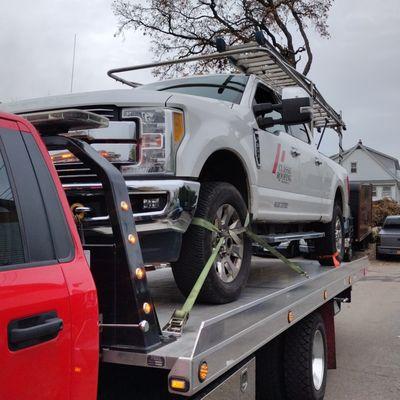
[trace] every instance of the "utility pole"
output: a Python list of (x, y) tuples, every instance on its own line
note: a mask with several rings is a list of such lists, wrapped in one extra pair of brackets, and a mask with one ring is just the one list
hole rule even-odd
[(73, 54), (72, 63), (71, 80), (70, 91), (72, 94), (73, 88), (74, 73), (75, 67), (75, 60), (76, 46), (77, 36), (75, 33), (74, 38)]

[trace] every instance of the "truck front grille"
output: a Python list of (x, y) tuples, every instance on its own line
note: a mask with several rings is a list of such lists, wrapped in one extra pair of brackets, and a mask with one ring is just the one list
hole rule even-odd
[(55, 167), (60, 179), (62, 184), (85, 183), (94, 183), (98, 181), (98, 179), (96, 175), (91, 169), (80, 162), (76, 162), (72, 163), (56, 163)]
[(101, 116), (106, 117), (111, 121), (118, 121), (119, 119), (119, 108), (115, 106), (111, 105), (92, 105), (90, 106), (86, 106), (76, 107), (76, 108), (94, 113)]

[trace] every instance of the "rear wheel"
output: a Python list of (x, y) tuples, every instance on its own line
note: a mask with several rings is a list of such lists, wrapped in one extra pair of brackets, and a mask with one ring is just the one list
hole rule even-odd
[(327, 371), (327, 341), (323, 319), (319, 313), (314, 313), (302, 320), (288, 331), (285, 338), (284, 361), (284, 384), (287, 400), (322, 400), (325, 394)]
[(318, 256), (320, 264), (326, 266), (334, 266), (334, 261), (333, 256), (335, 255), (336, 259), (340, 262), (343, 260), (345, 252), (345, 246), (344, 223), (343, 215), (340, 207), (337, 203), (334, 207), (332, 221), (323, 225), (323, 232), (325, 233), (325, 237), (315, 241), (315, 245), (316, 255)]
[[(196, 217), (202, 218), (213, 223), (224, 233), (225, 241), (207, 277), (199, 296), (201, 302), (221, 304), (233, 301), (239, 297), (242, 288), (246, 283), (248, 278), (251, 260), (251, 242), (244, 233), (233, 235), (229, 235), (229, 229), (239, 228), (244, 225), (247, 214), (247, 207), (238, 190), (232, 184), (216, 182), (207, 182), (202, 184), (196, 213)], [(212, 252), (212, 248), (217, 244), (221, 235), (209, 231), (201, 227), (192, 225), (184, 235), (180, 257), (178, 261), (172, 264), (172, 269), (176, 284), (184, 296), (189, 294)]]
[(386, 255), (379, 253), (376, 251), (376, 259), (379, 260), (384, 260), (386, 259)]

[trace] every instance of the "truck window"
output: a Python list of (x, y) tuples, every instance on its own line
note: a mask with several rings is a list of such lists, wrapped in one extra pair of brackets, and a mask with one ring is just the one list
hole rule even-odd
[[(253, 101), (253, 105), (255, 104), (270, 103), (274, 104), (278, 102), (277, 97), (272, 90), (263, 85), (259, 84), (256, 91)], [(265, 129), (272, 133), (280, 131), (287, 132), (286, 126), (277, 124), (272, 127)], [(281, 114), (276, 111), (272, 111), (271, 113), (264, 114), (263, 116), (257, 117), (259, 118), (263, 117), (267, 117), (275, 119), (279, 119), (282, 118)]]
[(239, 104), (242, 98), (249, 77), (245, 75), (236, 75), (218, 74), (220, 75), (203, 76), (199, 76), (188, 78), (172, 80), (168, 80), (163, 82), (158, 82), (141, 86), (136, 90), (149, 90), (173, 92), (216, 99), (229, 102)]
[(309, 144), (310, 143), (310, 139), (306, 128), (305, 125), (301, 124), (303, 125), (298, 125), (290, 126), (289, 129), (292, 136), (304, 142)]
[(0, 267), (3, 266), (16, 264), (20, 264), (25, 262), (24, 252), (15, 201), (10, 182), (3, 157), (0, 152)]

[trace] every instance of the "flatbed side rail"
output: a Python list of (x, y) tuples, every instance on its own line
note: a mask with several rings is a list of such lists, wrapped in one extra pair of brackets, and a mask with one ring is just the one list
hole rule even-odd
[[(364, 258), (339, 268), (334, 269), (321, 276), (285, 289), (272, 298), (261, 299), (240, 312), (206, 321), (201, 326), (191, 360), (191, 389), (193, 393), (203, 388), (202, 383), (198, 381), (197, 372), (203, 360), (207, 360), (209, 371), (210, 380), (216, 379), (224, 373), (228, 371), (231, 366), (239, 363), (265, 344), (314, 311), (350, 287), (364, 276), (366, 259)], [(171, 371), (169, 376), (173, 376), (183, 367), (179, 359)]]
[[(196, 312), (203, 317), (195, 330), (193, 325), (175, 342), (155, 350), (147, 355), (110, 350), (102, 353), (104, 362), (151, 367), (155, 367), (153, 360), (157, 360), (157, 367), (170, 370), (169, 377), (180, 377), (189, 382), (190, 389), (184, 396), (191, 396), (201, 390), (276, 337), (288, 329), (297, 322), (325, 304), (335, 299), (365, 275), (368, 259), (365, 257), (355, 261), (343, 264), (340, 268), (321, 267), (316, 262), (306, 262), (303, 266), (311, 276), (307, 281), (298, 276), (282, 274), (279, 267), (279, 286), (276, 281), (269, 283), (268, 279), (273, 277), (267, 268), (265, 271), (266, 285), (248, 287), (244, 295), (248, 300), (234, 303), (219, 313), (205, 308), (193, 312), (192, 325), (197, 317)], [(203, 361), (207, 361), (209, 373), (205, 382), (200, 382), (198, 378), (199, 367)]]

